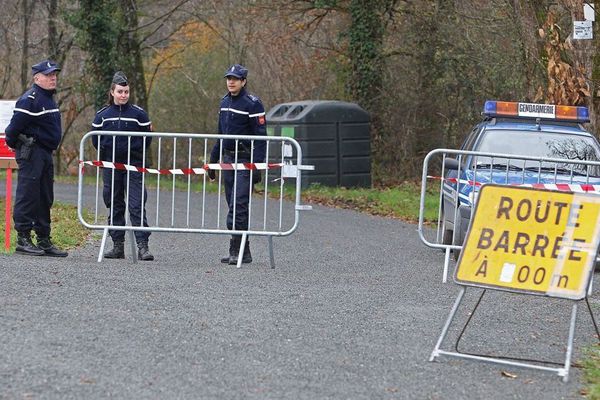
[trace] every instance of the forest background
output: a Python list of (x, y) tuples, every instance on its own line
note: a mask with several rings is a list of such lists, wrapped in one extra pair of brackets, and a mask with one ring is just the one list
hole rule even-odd
[(600, 123), (600, 18), (594, 24), (594, 40), (572, 40), (573, 22), (583, 20), (583, 0), (169, 0), (0, 0), (3, 16), (0, 20), (0, 99), (17, 99), (31, 83), (31, 65), (48, 57), (62, 65), (57, 96), (63, 117), (64, 137), (55, 156), (57, 174), (76, 173), (79, 141), (90, 128), (95, 111), (104, 104), (113, 73), (122, 69), (130, 79), (133, 101), (148, 110), (156, 131), (173, 132), (216, 133), (218, 103), (226, 91), (223, 73), (230, 64), (241, 63), (249, 68), (248, 89), (261, 98), (267, 110), (279, 103), (300, 100), (341, 100), (357, 103), (371, 114), (372, 168), (374, 186), (383, 187), (419, 177), (423, 158), (431, 148), (457, 147), (479, 117), (486, 99), (590, 106), (592, 120), (589, 129), (597, 134)]

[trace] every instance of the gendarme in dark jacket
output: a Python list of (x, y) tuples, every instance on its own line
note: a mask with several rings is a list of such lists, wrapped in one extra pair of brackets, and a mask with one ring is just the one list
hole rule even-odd
[(61, 140), (62, 133), (61, 118), (59, 109), (53, 97), (55, 90), (46, 90), (33, 83), (33, 87), (28, 90), (17, 100), (12, 119), (6, 129), (6, 142), (8, 146), (15, 148), (19, 146), (18, 134), (22, 134), (34, 138), (37, 144), (51, 151), (56, 150)]
[[(265, 112), (264, 107), (259, 98), (247, 92), (243, 87), (237, 96), (233, 96), (229, 93), (224, 96), (221, 101), (218, 126), (218, 133), (228, 135), (253, 135), (266, 136)], [(264, 162), (266, 149), (266, 141), (256, 141), (254, 143), (253, 162)], [(242, 140), (238, 142), (238, 152), (250, 153), (251, 140)], [(224, 150), (235, 151), (235, 140), (229, 139), (224, 139), (223, 144)], [(219, 160), (219, 142), (217, 142), (213, 148), (211, 154), (211, 160)]]
[[(93, 130), (147, 132), (151, 132), (151, 122), (146, 112), (140, 106), (128, 104), (122, 105), (117, 105), (113, 104), (103, 108), (98, 111), (92, 124)], [(127, 162), (128, 136), (114, 136), (115, 150), (115, 158), (114, 162), (119, 162), (123, 163)], [(144, 137), (131, 137), (131, 158), (130, 162), (135, 163), (141, 162), (143, 153), (144, 141)], [(102, 160), (108, 161), (112, 161), (113, 143), (113, 136), (109, 135), (104, 135), (100, 137), (101, 156)], [(98, 136), (94, 136), (92, 142), (95, 148), (98, 149)], [(146, 149), (150, 146), (152, 137), (145, 137)]]

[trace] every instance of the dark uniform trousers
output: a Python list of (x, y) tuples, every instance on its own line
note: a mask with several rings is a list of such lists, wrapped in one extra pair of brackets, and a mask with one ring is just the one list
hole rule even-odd
[[(103, 199), (106, 206), (109, 210), (108, 219), (108, 224), (116, 226), (125, 226), (125, 210), (126, 212), (125, 198), (127, 186), (127, 171), (111, 169), (103, 169), (103, 179), (104, 183), (103, 192)], [(138, 172), (129, 171), (129, 180), (128, 208), (132, 226), (140, 226), (140, 222), (142, 213), (142, 193), (143, 191), (144, 207), (147, 200), (147, 191), (142, 185), (142, 174)], [(124, 241), (125, 231), (121, 230), (108, 230), (113, 241), (117, 242)], [(133, 231), (137, 242), (148, 241), (151, 232)], [(144, 213), (143, 224), (144, 227), (148, 227), (147, 218)], [(111, 188), (114, 188), (114, 192), (111, 197)], [(113, 174), (114, 172), (114, 185), (112, 184)], [(111, 205), (114, 207), (111, 211)]]
[(53, 188), (54, 177), (52, 151), (34, 144), (29, 160), (20, 159), (20, 149), (16, 149), (16, 159), (18, 166), (18, 179), (13, 216), (16, 232), (28, 234), (33, 229), (38, 237), (49, 237), (51, 230), (51, 219), (50, 210), (54, 201)]
[[(249, 213), (250, 179), (250, 170), (237, 170), (237, 182), (235, 178), (236, 171), (232, 170), (222, 170), (225, 187), (225, 194), (228, 205), (227, 226), (228, 230), (248, 230), (249, 223), (248, 219)], [(224, 150), (223, 157), (223, 163), (235, 163), (235, 158), (233, 153)], [(250, 162), (249, 157), (243, 157), (238, 154), (238, 163), (245, 163)], [(233, 201), (234, 191), (234, 183), (236, 184), (235, 195), (235, 202)], [(234, 214), (234, 203), (235, 205), (235, 227), (233, 226)]]

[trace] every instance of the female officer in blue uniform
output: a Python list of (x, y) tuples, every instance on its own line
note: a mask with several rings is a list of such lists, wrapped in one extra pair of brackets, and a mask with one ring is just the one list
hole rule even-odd
[[(122, 71), (117, 71), (114, 75), (108, 97), (108, 104), (97, 112), (92, 124), (93, 130), (118, 131), (150, 132), (152, 128), (148, 115), (141, 107), (129, 103), (129, 87), (127, 78)], [(127, 136), (119, 136), (104, 135), (93, 137), (93, 145), (98, 150), (98, 140), (100, 136), (100, 160), (139, 166), (143, 166), (143, 157), (151, 143), (151, 137), (131, 137), (130, 144)], [(108, 224), (116, 226), (125, 226), (125, 192), (127, 188), (127, 181), (128, 171), (104, 168), (103, 173), (103, 197), (105, 205), (109, 209)], [(148, 227), (145, 206), (147, 195), (146, 189), (142, 185), (142, 173), (129, 171), (129, 180), (128, 208), (132, 226), (139, 226), (143, 212), (143, 226)], [(108, 230), (114, 245), (112, 250), (104, 254), (104, 258), (124, 258), (124, 252), (125, 230)], [(151, 261), (155, 257), (149, 252), (148, 241), (151, 232), (134, 231), (135, 238), (138, 246), (138, 260)]]
[[(218, 133), (226, 135), (255, 135), (266, 136), (265, 110), (259, 98), (246, 91), (247, 76), (248, 70), (240, 64), (234, 64), (223, 74), (226, 79), (228, 93), (221, 99), (218, 127)], [(248, 230), (248, 225), (250, 186), (260, 181), (260, 171), (253, 171), (253, 182), (250, 182), (250, 170), (237, 170), (237, 181), (232, 170), (224, 170), (222, 174), (224, 178), (226, 199), (228, 204), (227, 226), (228, 230)], [(254, 149), (250, 160), (252, 142), (248, 140), (238, 140), (238, 146), (237, 163), (248, 162), (263, 163), (265, 159), (266, 142), (262, 140), (254, 141)], [(211, 153), (211, 163), (219, 161), (219, 156), (222, 152), (223, 163), (235, 163), (236, 139), (224, 139), (215, 143)], [(221, 263), (237, 264), (242, 235), (232, 235), (229, 248), (229, 255), (221, 259)], [(252, 262), (249, 242), (246, 242), (242, 259), (243, 264)], [(209, 169), (209, 177), (214, 180), (215, 172)], [(234, 182), (237, 182), (234, 201)], [(221, 141), (223, 149), (219, 149)]]

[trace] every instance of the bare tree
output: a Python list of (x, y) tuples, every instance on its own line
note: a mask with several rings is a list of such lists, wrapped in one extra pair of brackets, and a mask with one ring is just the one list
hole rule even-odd
[(32, 7), (33, 1), (25, 0), (21, 0), (22, 22), (21, 29), (22, 27), (22, 40), (21, 63), (21, 68), (20, 72), (21, 80), (21, 85), (23, 92), (29, 85), (30, 81), (29, 50), (29, 41), (30, 27), (32, 16)]

